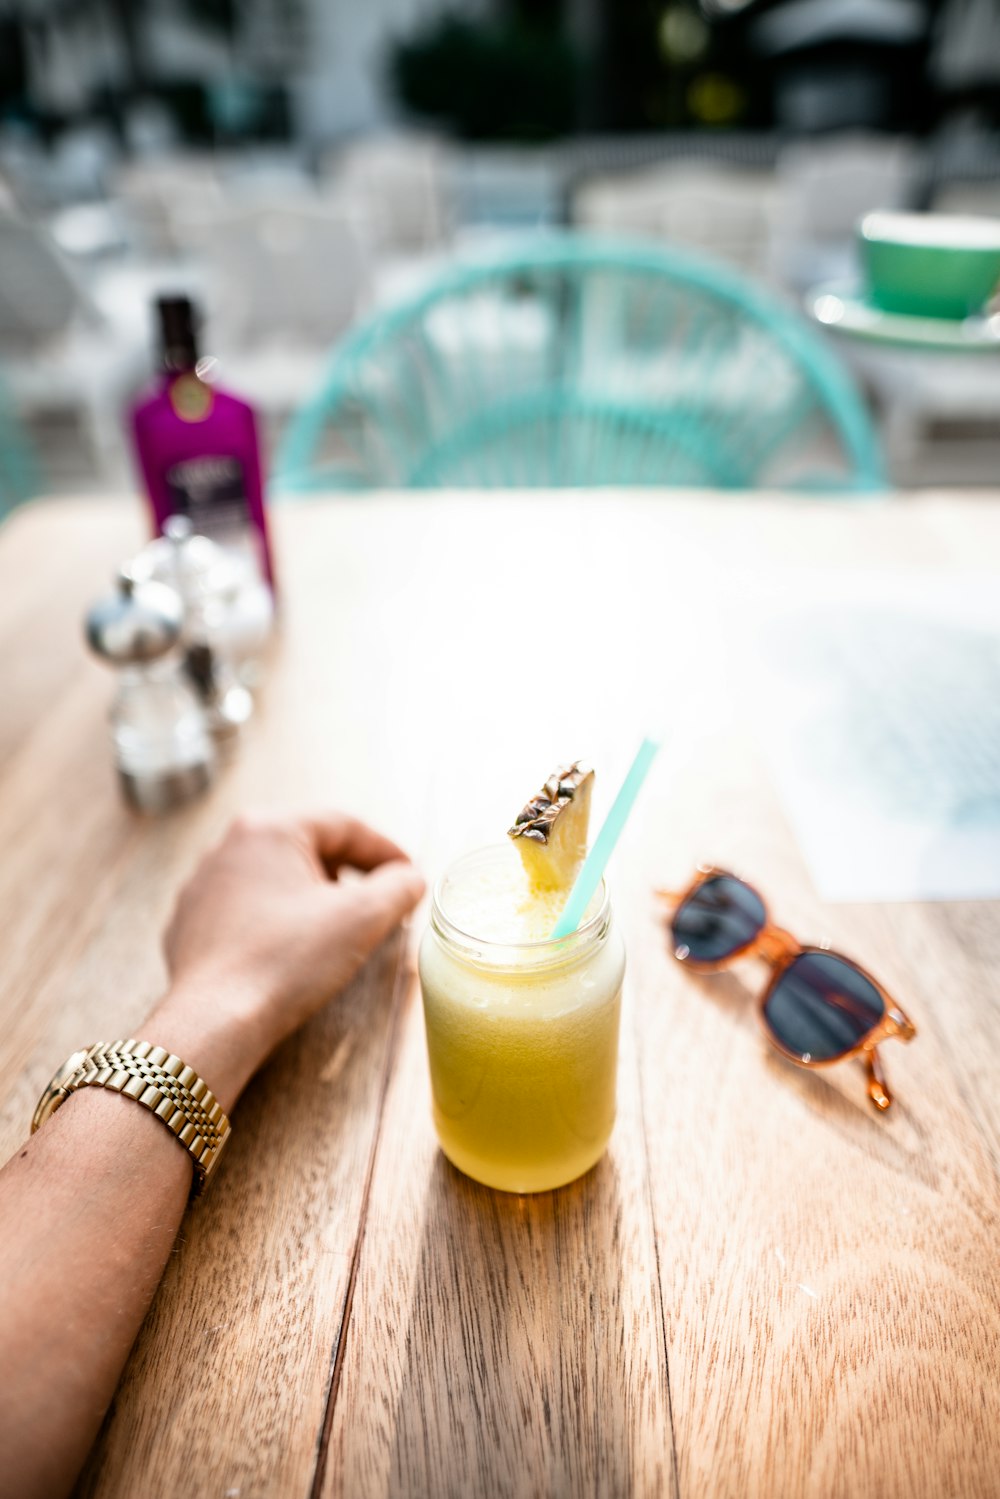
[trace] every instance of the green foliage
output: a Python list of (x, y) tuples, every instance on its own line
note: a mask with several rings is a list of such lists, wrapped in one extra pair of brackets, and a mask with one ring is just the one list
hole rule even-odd
[(390, 59), (390, 79), (397, 97), (412, 113), (430, 118), (468, 139), (536, 141), (570, 132), (575, 124), (580, 66), (571, 44), (556, 28), (532, 25), (518, 19), (493, 25), (453, 17), (441, 19), (408, 41), (397, 45)]

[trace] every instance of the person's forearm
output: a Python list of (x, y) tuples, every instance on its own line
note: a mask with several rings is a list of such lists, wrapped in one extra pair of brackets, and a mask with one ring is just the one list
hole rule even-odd
[[(4, 1371), (0, 1416), (0, 1496), (53, 1499), (70, 1487), (96, 1435), (127, 1356), (160, 1279), (188, 1201), (193, 1169), (188, 1153), (153, 1114), (127, 1097), (88, 1087), (72, 1095), (0, 1172), (0, 1222), (6, 1226), (0, 1249), (0, 1326)], [(228, 1114), (252, 1070), (252, 1049), (230, 1017), (220, 1024), (212, 996), (177, 993), (168, 996), (136, 1034), (177, 1053), (203, 1076)]]
[[(0, 1172), (0, 1499), (55, 1499), (70, 1488), (99, 1427), (170, 1252), (188, 1197), (194, 1168), (186, 1151), (159, 1118), (129, 1098), (89, 1086), (72, 1094)], [(163, 944), (171, 990), (133, 1037), (173, 1052), (202, 1077), (227, 1115), (254, 1072), (282, 1041), (344, 987), (423, 894), (423, 881), (395, 843), (344, 813), (293, 818), (264, 814), (243, 816), (205, 857), (181, 892)], [(77, 1037), (78, 1047), (119, 1038), (112, 1034)], [(353, 879), (340, 881), (344, 869), (356, 871)]]

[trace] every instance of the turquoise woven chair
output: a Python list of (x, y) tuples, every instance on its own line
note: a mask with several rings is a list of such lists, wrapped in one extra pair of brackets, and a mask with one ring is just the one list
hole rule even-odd
[(326, 489), (660, 485), (799, 488), (847, 491), (880, 489), (884, 482), (876, 435), (856, 389), (828, 349), (800, 318), (741, 278), (707, 261), (653, 248), (558, 234), (486, 261), (452, 267), (419, 296), (356, 330), (336, 352), (322, 390), (290, 423), (276, 466), (276, 486), (287, 493)]
[(0, 521), (15, 506), (31, 497), (38, 489), (38, 472), (31, 446), (21, 431), (4, 390), (0, 385)]

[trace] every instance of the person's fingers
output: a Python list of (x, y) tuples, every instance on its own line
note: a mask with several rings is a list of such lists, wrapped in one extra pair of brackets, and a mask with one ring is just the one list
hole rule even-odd
[(362, 870), (373, 870), (389, 861), (406, 861), (407, 855), (398, 845), (363, 822), (346, 814), (333, 812), (303, 817), (301, 823), (311, 840), (318, 856), (331, 874), (343, 863)]
[(345, 942), (362, 959), (372, 952), (419, 902), (425, 890), (425, 882), (418, 870), (407, 860), (396, 859), (381, 864), (363, 877), (352, 881), (333, 892), (337, 921), (331, 924), (330, 938), (335, 943)]

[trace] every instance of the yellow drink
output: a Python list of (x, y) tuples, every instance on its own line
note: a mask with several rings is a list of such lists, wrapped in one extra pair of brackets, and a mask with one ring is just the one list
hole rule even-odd
[(436, 888), (431, 923), (421, 945), (420, 967), (436, 1129), (444, 1153), (460, 1170), (486, 1185), (516, 1192), (540, 1191), (563, 1185), (587, 1171), (602, 1156), (614, 1122), (619, 1018), (625, 950), (613, 922), (606, 889), (601, 888), (577, 933), (557, 943), (547, 939), (566, 896), (531, 896), (516, 850), (510, 845), (478, 851), (453, 866)]

